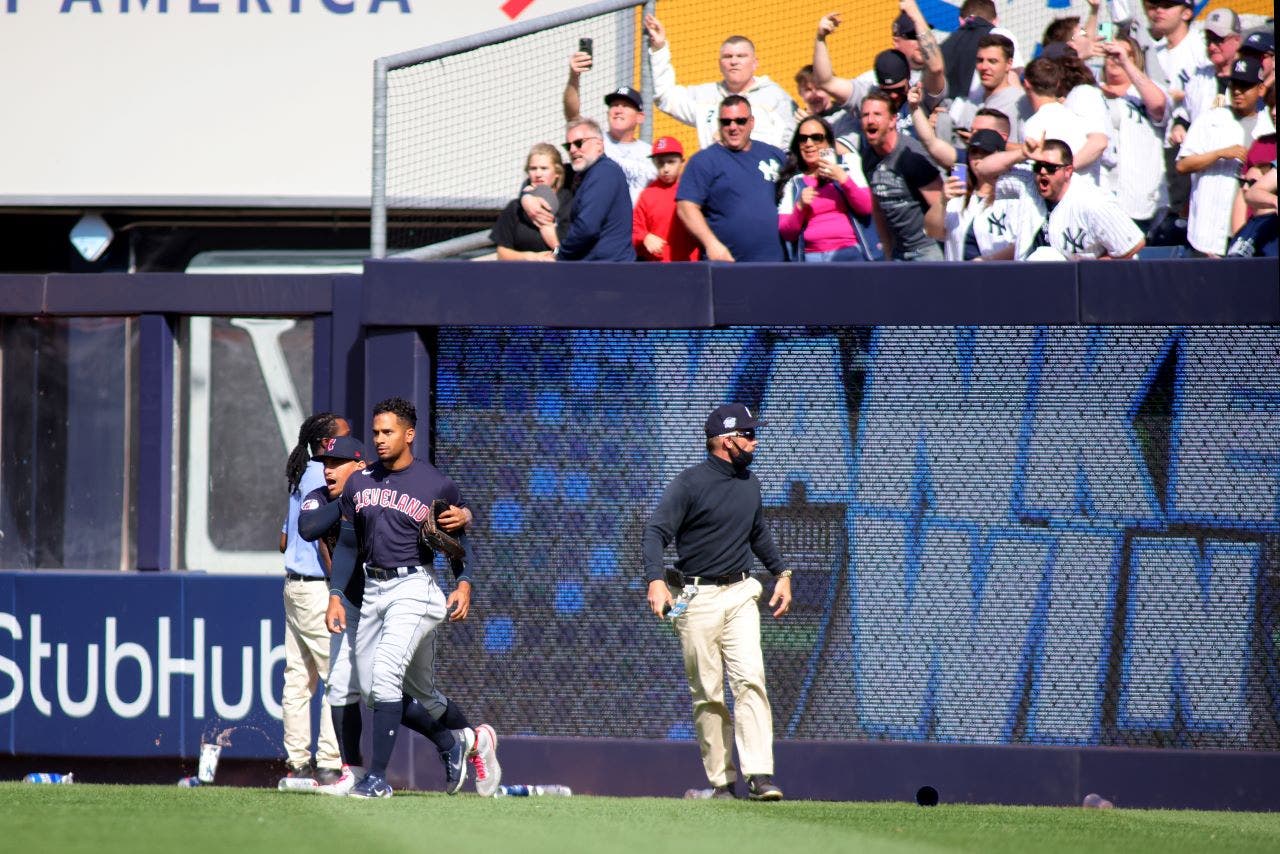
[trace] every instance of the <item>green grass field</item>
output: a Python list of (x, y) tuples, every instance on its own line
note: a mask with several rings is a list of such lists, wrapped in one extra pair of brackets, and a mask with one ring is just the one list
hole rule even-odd
[(941, 805), (932, 809), (898, 803), (783, 802), (778, 804), (590, 797), (482, 799), (473, 795), (399, 793), (390, 800), (364, 801), (247, 788), (83, 785), (58, 786), (0, 783), (0, 848), (13, 852), (121, 854), (223, 852), (342, 852), (348, 854), (487, 852), (494, 854), (669, 852), (780, 854), (784, 852), (1111, 852), (1159, 854), (1280, 851), (1280, 814)]

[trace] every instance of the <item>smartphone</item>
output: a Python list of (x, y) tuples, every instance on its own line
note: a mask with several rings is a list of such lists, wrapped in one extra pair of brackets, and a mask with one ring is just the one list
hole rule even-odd
[(1106, 42), (1112, 42), (1114, 39), (1114, 26), (1113, 22), (1099, 22), (1097, 26), (1098, 34), (1099, 39)]
[(828, 147), (822, 149), (820, 152), (820, 159), (823, 161), (834, 164), (837, 162), (836, 154), (833, 148)]
[(958, 180), (962, 183), (967, 183), (967, 164), (958, 162), (953, 165), (950, 173), (952, 177)]
[(578, 44), (578, 52), (585, 53), (590, 56), (593, 56), (593, 38), (580, 38)]

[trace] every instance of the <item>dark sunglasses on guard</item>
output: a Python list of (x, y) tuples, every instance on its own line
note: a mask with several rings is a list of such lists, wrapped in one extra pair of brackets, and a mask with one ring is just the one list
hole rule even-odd
[(723, 117), (719, 118), (720, 127), (727, 127), (732, 124), (735, 124), (739, 126), (745, 126), (751, 118), (749, 117), (740, 117), (728, 118)]
[(815, 143), (828, 141), (828, 137), (823, 133), (816, 133), (814, 134), (798, 134), (798, 138), (800, 142), (811, 142)]

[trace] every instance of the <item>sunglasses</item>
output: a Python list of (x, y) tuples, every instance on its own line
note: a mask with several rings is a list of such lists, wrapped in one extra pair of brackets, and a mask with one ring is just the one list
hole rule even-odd
[(599, 137), (589, 136), (575, 140), (566, 142), (562, 144), (565, 151), (567, 152), (580, 149), (585, 145), (588, 140), (595, 139), (599, 139)]
[(797, 137), (800, 142), (811, 142), (815, 143), (829, 140), (825, 133), (816, 133), (814, 134), (798, 134)]
[(1056, 174), (1060, 170), (1067, 164), (1056, 164), (1037, 160), (1031, 161), (1031, 168), (1034, 173), (1038, 174), (1042, 172), (1052, 175)]
[(729, 435), (731, 435), (750, 441), (755, 440), (755, 435), (754, 428), (750, 430), (743, 430), (737, 431)]
[(721, 127), (727, 127), (731, 125), (745, 126), (751, 118), (749, 117), (742, 117), (726, 118), (722, 117), (718, 119)]

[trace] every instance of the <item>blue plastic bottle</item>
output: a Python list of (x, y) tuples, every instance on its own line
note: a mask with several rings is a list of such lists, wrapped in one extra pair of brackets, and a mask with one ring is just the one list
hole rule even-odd
[(201, 786), (202, 784), (198, 777), (192, 776), (188, 776), (179, 780), (177, 784), (180, 787), (188, 787), (188, 788)]
[(28, 783), (49, 784), (70, 784), (74, 783), (74, 778), (72, 773), (63, 774), (53, 773), (34, 772), (27, 774), (24, 778), (24, 782)]
[(570, 787), (562, 785), (518, 785), (501, 785), (496, 795), (501, 796), (521, 797), (534, 796), (572, 796)]

